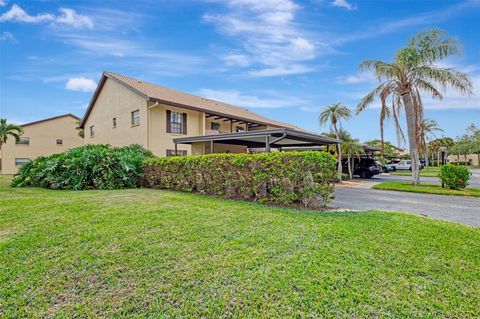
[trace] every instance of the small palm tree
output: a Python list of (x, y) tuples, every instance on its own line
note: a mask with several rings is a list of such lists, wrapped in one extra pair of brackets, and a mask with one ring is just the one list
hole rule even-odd
[(15, 140), (17, 143), (20, 139), (20, 137), (23, 133), (23, 129), (19, 126), (12, 124), (8, 124), (6, 119), (0, 118), (0, 151), (1, 149), (3, 144), (6, 143), (9, 136), (12, 136)]
[(427, 168), (428, 168), (429, 164), (428, 158), (429, 154), (428, 144), (427, 141), (430, 141), (436, 138), (435, 132), (443, 132), (443, 131), (439, 126), (437, 121), (425, 118), (422, 123), (422, 130), (423, 134), (421, 144), (421, 149), (422, 149)]
[(350, 133), (340, 128), (339, 132), (339, 136), (342, 141), (342, 146), (341, 144), (342, 151), (347, 157), (347, 162), (348, 172), (351, 180), (353, 177), (353, 171), (354, 157), (364, 152), (364, 146), (360, 145), (358, 139), (353, 139), (350, 134)]
[(411, 38), (407, 46), (397, 52), (393, 62), (389, 63), (378, 60), (371, 60), (365, 61), (359, 66), (363, 70), (373, 70), (378, 80), (381, 84), (364, 97), (357, 107), (357, 114), (367, 108), (378, 95), (381, 101), (381, 130), (383, 126), (383, 122), (391, 113), (395, 119), (397, 135), (404, 137), (398, 119), (400, 111), (404, 109), (406, 117), (408, 139), (412, 164), (412, 182), (415, 186), (420, 184), (419, 173), (419, 146), (422, 140), (423, 106), (420, 91), (430, 94), (434, 99), (442, 99), (442, 94), (434, 85), (439, 84), (444, 90), (448, 85), (463, 94), (472, 94), (472, 83), (466, 74), (452, 68), (444, 68), (436, 66), (435, 63), (448, 57), (459, 53), (459, 43), (453, 38), (444, 38), (446, 32), (439, 30), (423, 31)]
[[(341, 127), (341, 120), (346, 120), (351, 117), (351, 113), (350, 109), (346, 106), (340, 103), (336, 103), (327, 106), (322, 110), (319, 116), (319, 121), (320, 125), (324, 125), (328, 123), (331, 125), (331, 130), (335, 135), (338, 140), (339, 138), (339, 127)], [(337, 145), (338, 159), (338, 178), (341, 182), (342, 168), (342, 155), (341, 144)]]

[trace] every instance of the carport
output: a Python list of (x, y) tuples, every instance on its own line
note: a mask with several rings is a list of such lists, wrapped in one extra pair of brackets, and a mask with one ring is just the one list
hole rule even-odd
[(326, 137), (322, 135), (308, 132), (285, 128), (277, 129), (261, 130), (211, 135), (177, 138), (173, 140), (175, 144), (175, 154), (177, 154), (177, 144), (188, 144), (193, 145), (198, 144), (209, 145), (209, 153), (215, 153), (215, 144), (242, 146), (248, 148), (263, 148), (265, 152), (270, 152), (272, 148), (277, 149), (281, 151), (288, 147), (294, 147), (298, 149), (342, 143), (341, 141), (334, 138)]

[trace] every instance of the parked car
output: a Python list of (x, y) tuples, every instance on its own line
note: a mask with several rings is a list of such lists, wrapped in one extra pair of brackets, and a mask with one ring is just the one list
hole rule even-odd
[[(362, 178), (370, 178), (374, 176), (375, 175), (380, 174), (382, 170), (381, 165), (374, 160), (369, 158), (355, 158), (354, 160), (354, 164), (353, 175), (356, 175)], [(344, 172), (348, 172), (348, 167), (347, 162), (345, 159), (342, 163)]]
[(394, 163), (392, 162), (390, 163), (384, 164), (384, 165), (386, 168), (386, 172), (395, 171), (398, 169), (396, 167), (398, 163)]
[[(399, 170), (412, 170), (412, 161), (410, 160), (402, 160), (396, 165), (396, 169)], [(421, 170), (423, 167), (421, 163), (419, 161), (419, 166)]]

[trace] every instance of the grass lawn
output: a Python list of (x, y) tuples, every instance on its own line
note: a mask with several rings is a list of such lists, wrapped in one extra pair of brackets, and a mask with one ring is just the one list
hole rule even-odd
[(350, 213), (325, 213), (274, 208), (248, 203), (231, 201), (190, 194), (144, 189), (109, 191), (53, 191), (33, 188), (11, 189), (6, 187), (7, 176), (0, 178), (0, 279), (0, 318), (71, 317), (161, 318), (176, 317), (234, 317), (413, 318), (478, 318), (480, 314), (480, 229), (406, 214), (378, 212)]
[[(438, 177), (438, 171), (432, 171), (428, 172), (423, 170), (420, 172), (420, 176), (423, 177)], [(390, 172), (389, 174), (391, 175), (398, 176), (410, 176), (413, 174), (409, 171), (398, 171), (394, 172)]]
[(463, 190), (453, 190), (446, 188), (448, 187), (443, 188), (439, 185), (431, 184), (422, 184), (419, 186), (414, 186), (409, 182), (384, 182), (374, 185), (372, 188), (376, 189), (400, 191), (422, 193), (437, 194), (444, 195), (467, 196), (476, 197), (480, 197), (480, 188), (467, 188)]

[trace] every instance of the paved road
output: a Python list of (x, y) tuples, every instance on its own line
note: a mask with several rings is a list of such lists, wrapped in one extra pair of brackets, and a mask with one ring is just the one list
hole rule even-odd
[(423, 194), (369, 189), (372, 185), (380, 181), (362, 181), (358, 186), (341, 186), (337, 185), (335, 193), (336, 197), (333, 204), (341, 208), (360, 210), (367, 210), (374, 209), (418, 214), (434, 218), (462, 223), (478, 227), (480, 227), (480, 198), (453, 196)]

